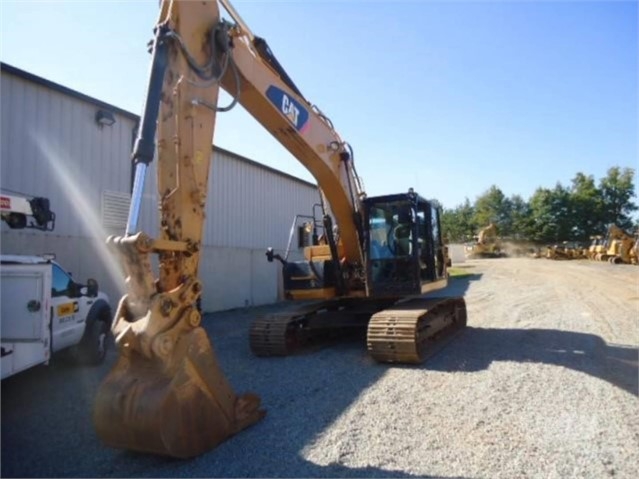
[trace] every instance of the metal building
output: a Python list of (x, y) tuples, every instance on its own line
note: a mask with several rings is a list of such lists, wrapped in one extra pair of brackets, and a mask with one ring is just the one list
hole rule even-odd
[[(57, 219), (54, 232), (30, 230), (10, 230), (3, 222), (0, 247), (2, 253), (23, 254), (55, 253), (58, 259), (80, 281), (92, 276), (116, 302), (124, 290), (122, 274), (116, 261), (108, 253), (105, 240), (110, 234), (122, 234), (125, 228), (132, 183), (132, 167), (130, 156), (139, 116), (6, 64), (0, 63), (1, 76), (0, 101), (1, 116), (0, 185), (1, 189), (29, 195), (48, 197)], [(212, 147), (212, 159), (200, 271), (200, 277), (204, 284), (202, 305), (205, 312), (274, 302), (279, 299), (279, 263), (267, 263), (265, 256), (267, 246), (282, 251), (286, 249), (292, 222), (296, 214), (310, 214), (319, 197), (315, 185), (217, 147)], [(155, 161), (148, 172), (139, 228), (156, 238), (158, 229)]]

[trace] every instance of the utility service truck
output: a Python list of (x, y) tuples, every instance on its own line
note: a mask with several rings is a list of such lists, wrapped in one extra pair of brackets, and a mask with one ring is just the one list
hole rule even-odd
[[(55, 259), (55, 255), (36, 256), (0, 254), (0, 324), (1, 380), (40, 364), (48, 364), (53, 353), (67, 350), (78, 360), (85, 364), (100, 364), (106, 356), (107, 338), (111, 324), (112, 312), (108, 296), (98, 290), (97, 280), (89, 279), (85, 285), (77, 282)], [(49, 210), (47, 198), (24, 198), (13, 195), (2, 194), (2, 219), (12, 229), (33, 228), (46, 231), (52, 231), (55, 215)]]
[(111, 309), (108, 296), (99, 290), (96, 280), (89, 279), (86, 285), (79, 284), (54, 260), (47, 256), (1, 255), (0, 279), (1, 309), (0, 325), (1, 337), (1, 378), (3, 379), (40, 364), (48, 364), (52, 354), (66, 349), (83, 364), (99, 364), (106, 358), (107, 338), (111, 322)]

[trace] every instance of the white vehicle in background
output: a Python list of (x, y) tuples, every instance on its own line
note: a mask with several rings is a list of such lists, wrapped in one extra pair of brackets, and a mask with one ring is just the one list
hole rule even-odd
[(102, 363), (106, 355), (108, 334), (110, 330), (112, 311), (107, 294), (99, 292), (96, 280), (89, 279), (86, 285), (78, 283), (50, 256), (0, 255), (1, 314), (0, 319), (1, 375), (3, 379), (39, 364), (48, 364), (52, 354), (68, 349), (81, 363), (95, 365)]
[[(100, 364), (105, 358), (112, 316), (112, 310), (107, 295), (98, 291), (98, 283), (90, 278), (85, 285), (75, 282), (70, 274), (57, 263), (54, 255), (36, 256), (2, 254), (0, 258), (0, 314), (1, 380), (39, 364), (48, 364), (53, 353), (68, 350), (84, 364)], [(12, 229), (30, 228), (51, 232), (55, 226), (55, 213), (49, 209), (49, 199), (0, 191), (0, 218)]]
[(36, 197), (8, 192), (0, 191), (0, 218), (12, 229), (20, 229), (29, 228), (52, 232), (55, 227), (55, 215), (49, 206), (49, 199), (42, 197)]

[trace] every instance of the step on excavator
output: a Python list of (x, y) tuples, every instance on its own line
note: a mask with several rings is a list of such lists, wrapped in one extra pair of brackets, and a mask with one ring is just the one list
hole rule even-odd
[[(448, 251), (442, 240), (439, 204), (409, 189), (402, 193), (367, 198), (355, 169), (353, 148), (340, 138), (329, 118), (302, 94), (275, 57), (265, 40), (253, 34), (228, 1), (162, 1), (151, 47), (152, 57), (147, 94), (139, 132), (132, 154), (135, 170), (131, 206), (125, 234), (106, 239), (121, 262), (128, 290), (119, 303), (112, 326), (119, 358), (98, 388), (94, 405), (94, 424), (99, 438), (110, 447), (183, 458), (194, 457), (209, 450), (265, 417), (259, 396), (251, 392), (239, 395), (233, 391), (216, 358), (210, 339), (202, 327), (198, 304), (203, 288), (198, 273), (215, 116), (239, 103), (314, 175), (319, 186), (322, 232), (304, 249), (304, 260), (292, 261), (268, 248), (266, 260), (278, 261), (283, 271), (284, 291), (292, 306), (281, 313), (255, 319), (248, 338), (253, 352), (259, 356), (291, 354), (310, 342), (353, 326), (367, 327), (367, 348), (374, 360), (387, 363), (419, 363), (467, 323), (464, 297), (436, 296), (448, 284)], [(136, 230), (146, 170), (157, 149), (160, 228), (158, 239)], [(234, 98), (229, 106), (217, 105), (220, 87)], [(157, 279), (151, 269), (151, 255), (157, 255), (159, 266)], [(221, 18), (222, 7), (231, 20)]]

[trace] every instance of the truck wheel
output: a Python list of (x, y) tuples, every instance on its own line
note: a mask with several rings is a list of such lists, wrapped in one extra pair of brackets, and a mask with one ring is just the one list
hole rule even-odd
[(91, 365), (97, 365), (102, 363), (106, 356), (108, 332), (109, 330), (107, 323), (101, 320), (95, 320), (90, 326), (90, 328), (80, 347), (80, 355), (83, 363)]

